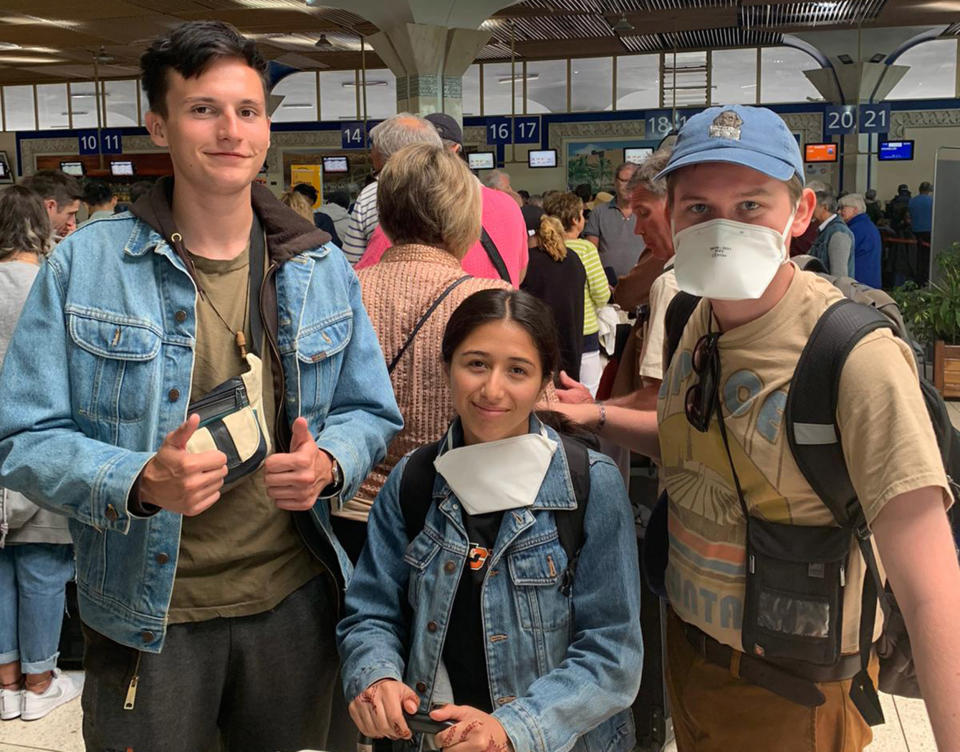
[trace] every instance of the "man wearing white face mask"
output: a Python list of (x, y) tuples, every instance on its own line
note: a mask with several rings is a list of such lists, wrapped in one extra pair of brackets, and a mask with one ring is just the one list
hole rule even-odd
[[(704, 297), (691, 314), (665, 376), (656, 414), (609, 406), (563, 405), (563, 412), (613, 440), (660, 459), (664, 487), (668, 493), (669, 558), (663, 578), (670, 604), (665, 658), (679, 752), (759, 749), (783, 752), (850, 752), (864, 749), (872, 735), (860, 712), (870, 693), (859, 681), (861, 602), (867, 576), (854, 536), (841, 537), (840, 567), (829, 605), (792, 586), (814, 587), (820, 567), (815, 556), (778, 589), (778, 573), (791, 566), (789, 555), (762, 550), (754, 533), (778, 526), (785, 534), (795, 563), (813, 555), (803, 541), (819, 531), (835, 529), (834, 517), (798, 467), (787, 438), (783, 416), (798, 360), (823, 312), (844, 297), (832, 284), (788, 262), (790, 239), (806, 231), (817, 199), (803, 187), (803, 164), (797, 144), (779, 116), (766, 109), (736, 106), (709, 109), (687, 120), (667, 168), (668, 212), (674, 231), (677, 282), (681, 290)], [(960, 695), (960, 648), (953, 633), (960, 616), (960, 571), (944, 508), (952, 499), (909, 349), (885, 328), (866, 334), (847, 355), (837, 386), (835, 425), (850, 480), (910, 633), (917, 672), (939, 749), (960, 749), (960, 719), (955, 698)], [(835, 655), (815, 662), (806, 648), (829, 637)], [(876, 657), (869, 665), (870, 680), (876, 681)], [(879, 616), (871, 639), (881, 633)]]

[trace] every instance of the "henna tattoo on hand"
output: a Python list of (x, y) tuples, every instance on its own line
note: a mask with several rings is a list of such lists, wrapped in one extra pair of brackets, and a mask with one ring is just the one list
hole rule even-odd
[(458, 743), (465, 742), (471, 733), (477, 728), (481, 725), (479, 720), (473, 720), (468, 723), (462, 730)]
[(376, 704), (376, 700), (378, 692), (378, 688), (377, 685), (372, 685), (366, 689), (360, 694), (359, 698), (361, 702), (372, 706)]

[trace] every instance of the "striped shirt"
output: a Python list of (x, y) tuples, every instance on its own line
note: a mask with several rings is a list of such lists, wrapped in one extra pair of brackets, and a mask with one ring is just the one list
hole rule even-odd
[(342, 238), (344, 255), (352, 265), (357, 263), (365, 252), (368, 243), (373, 232), (378, 225), (377, 192), (378, 182), (374, 181), (360, 192), (349, 219), (349, 223), (346, 233)]
[(586, 282), (584, 288), (584, 318), (583, 335), (589, 335), (599, 331), (599, 324), (597, 319), (596, 310), (608, 302), (611, 294), (609, 285), (596, 247), (591, 242), (584, 239), (566, 239), (566, 246), (577, 254), (581, 261), (586, 273)]

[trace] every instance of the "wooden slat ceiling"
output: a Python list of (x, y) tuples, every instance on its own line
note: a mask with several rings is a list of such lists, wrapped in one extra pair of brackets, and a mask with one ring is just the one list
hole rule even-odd
[[(377, 32), (377, 27), (347, 10), (306, 7), (304, 0), (2, 0), (0, 12), (0, 84), (41, 83), (92, 79), (94, 57), (101, 49), (109, 61), (100, 63), (100, 75), (105, 78), (136, 77), (138, 58), (151, 39), (190, 19), (224, 19), (257, 40), (266, 58), (302, 68), (350, 69), (361, 65), (360, 38)], [(527, 0), (503, 9), (482, 25), (492, 36), (478, 60), (509, 60), (512, 45), (517, 57), (537, 59), (651, 52), (665, 50), (779, 44), (782, 34), (805, 30), (910, 25), (956, 24), (960, 16), (960, 0), (636, 0)], [(369, 68), (383, 65), (367, 44), (366, 61)], [(335, 49), (322, 49), (315, 46), (322, 34)], [(4, 42), (20, 47), (2, 50)]]

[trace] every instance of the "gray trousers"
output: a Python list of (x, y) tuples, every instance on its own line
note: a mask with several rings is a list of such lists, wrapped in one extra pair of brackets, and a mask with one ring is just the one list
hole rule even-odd
[[(278, 752), (308, 748), (321, 750), (342, 748), (356, 729), (331, 729), (331, 707), (343, 705), (335, 640), (336, 602), (331, 577), (321, 575), (294, 592), (273, 610), (257, 615), (170, 625), (161, 654), (143, 653), (119, 644), (86, 627), (84, 667), (86, 675), (82, 699), (84, 740), (88, 752), (215, 752)], [(134, 672), (139, 676), (133, 709), (123, 709)]]

